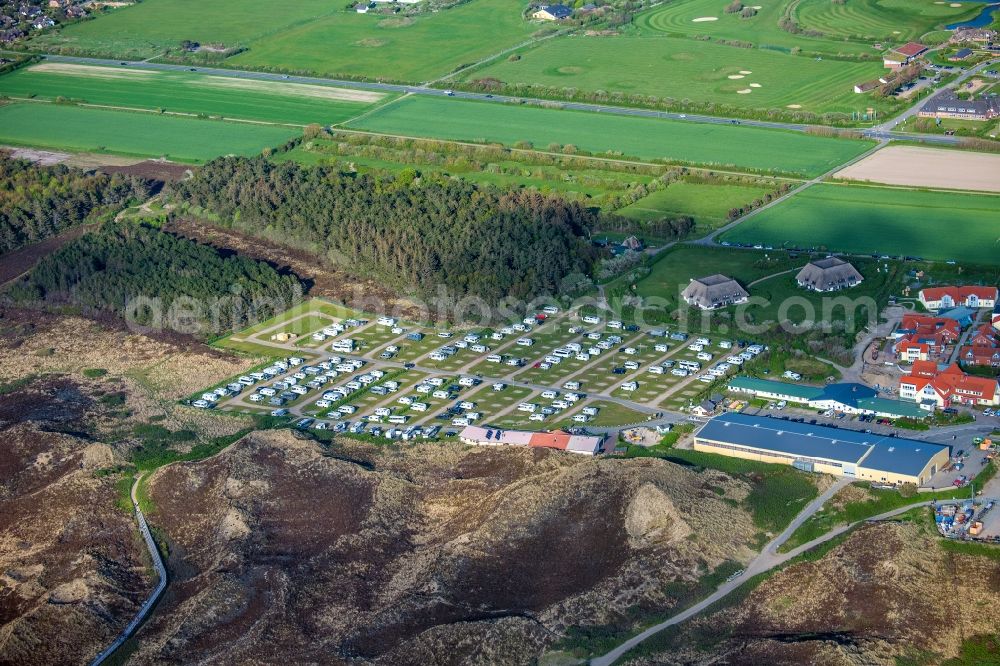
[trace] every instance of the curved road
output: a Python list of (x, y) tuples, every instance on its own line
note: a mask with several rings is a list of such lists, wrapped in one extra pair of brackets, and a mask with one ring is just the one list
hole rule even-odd
[(919, 507), (933, 505), (932, 501), (922, 501), (892, 510), (861, 521), (840, 526), (815, 539), (784, 553), (778, 553), (777, 549), (790, 537), (792, 533), (841, 488), (850, 483), (850, 479), (842, 478), (803, 510), (782, 533), (768, 544), (765, 548), (750, 564), (741, 575), (723, 584), (711, 595), (667, 620), (651, 627), (631, 638), (604, 655), (590, 660), (590, 666), (610, 666), (629, 651), (644, 641), (663, 630), (691, 618), (740, 587), (751, 578), (779, 566), (800, 555), (848, 531), (863, 522), (876, 522), (889, 519)]
[(139, 505), (136, 496), (136, 490), (142, 478), (141, 473), (133, 483), (130, 494), (140, 532), (142, 535), (159, 578), (158, 584), (139, 610), (135, 616), (112, 643), (94, 658), (90, 666), (99, 666), (127, 640), (147, 617), (161, 594), (165, 590), (167, 583), (167, 573), (163, 562)]

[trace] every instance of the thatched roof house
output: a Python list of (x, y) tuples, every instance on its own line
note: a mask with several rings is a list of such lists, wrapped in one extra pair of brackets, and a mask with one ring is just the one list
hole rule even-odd
[(707, 310), (748, 302), (749, 294), (738, 282), (731, 278), (720, 274), (716, 274), (708, 277), (692, 279), (688, 286), (682, 291), (682, 298), (689, 304)]
[(826, 292), (835, 291), (856, 286), (862, 282), (863, 277), (853, 265), (837, 257), (828, 257), (807, 264), (798, 274), (796, 279), (800, 287), (820, 292)]

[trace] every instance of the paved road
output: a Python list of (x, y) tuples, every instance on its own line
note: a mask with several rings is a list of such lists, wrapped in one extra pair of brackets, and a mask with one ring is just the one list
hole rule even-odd
[(90, 666), (99, 666), (129, 638), (147, 617), (167, 585), (167, 572), (137, 500), (136, 493), (138, 485), (142, 478), (141, 473), (133, 483), (130, 494), (139, 528), (148, 550), (159, 579), (156, 587), (130, 622), (112, 643), (94, 658)]
[(804, 509), (781, 534), (769, 543), (740, 576), (721, 585), (714, 593), (697, 604), (631, 638), (604, 655), (590, 660), (590, 666), (609, 666), (639, 644), (668, 627), (678, 624), (698, 614), (743, 585), (751, 578), (779, 566), (800, 555), (850, 530), (862, 522), (876, 522), (890, 519), (920, 506), (931, 506), (934, 502), (926, 501), (917, 502), (873, 517), (866, 520), (840, 526), (815, 539), (785, 553), (778, 553), (777, 548), (788, 539), (794, 531), (840, 489), (851, 482), (845, 478), (840, 480)]

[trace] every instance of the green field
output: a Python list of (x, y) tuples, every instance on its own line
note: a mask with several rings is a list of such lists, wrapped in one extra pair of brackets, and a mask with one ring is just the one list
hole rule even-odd
[(528, 140), (541, 149), (551, 143), (568, 144), (597, 153), (609, 151), (642, 159), (674, 161), (766, 171), (771, 170), (818, 175), (869, 149), (873, 144), (869, 142), (819, 137), (796, 132), (613, 115), (422, 96), (413, 96), (388, 105), (349, 125), (353, 128), (400, 135), (474, 141), (489, 141), (507, 144)]
[(641, 221), (649, 221), (672, 215), (690, 215), (695, 219), (697, 235), (703, 235), (727, 222), (729, 209), (746, 205), (755, 199), (774, 189), (760, 186), (725, 184), (716, 185), (682, 181), (676, 181), (665, 188), (655, 192), (631, 205), (615, 211), (620, 215)]
[(298, 0), (293, 3), (283, 3), (279, 10), (274, 3), (261, 0), (215, 0), (208, 2), (197, 0), (145, 0), (130, 7), (114, 10), (93, 20), (82, 21), (31, 39), (30, 45), (35, 49), (56, 52), (63, 48), (81, 52), (118, 58), (148, 58), (177, 47), (185, 39), (207, 44), (221, 44), (227, 47), (242, 45), (323, 16), (341, 12), (344, 4), (333, 4), (319, 0)]
[(301, 132), (288, 128), (226, 122), (134, 112), (126, 112), (42, 103), (0, 105), (0, 143), (76, 151), (107, 152), (147, 157), (165, 156), (178, 161), (201, 162), (226, 154), (253, 155), (266, 147), (280, 145)]
[(961, 2), (959, 7), (952, 7), (950, 3), (939, 3), (934, 0), (851, 0), (843, 4), (836, 4), (826, 0), (802, 0), (795, 6), (794, 17), (804, 29), (817, 30), (831, 37), (890, 40), (897, 42), (919, 38), (925, 33), (934, 31), (937, 27), (974, 18), (980, 11), (983, 5), (978, 2)]
[(524, 41), (540, 26), (522, 20), (523, 5), (515, 0), (472, 0), (446, 10), (410, 18), (397, 18), (341, 12), (286, 30), (272, 32), (269, 36), (252, 43), (249, 50), (229, 60), (233, 66), (246, 68), (265, 67), (330, 75), (419, 82), (442, 76), (465, 64), (471, 64), (496, 52)]
[[(771, 50), (738, 48), (704, 41), (659, 37), (569, 37), (549, 41), (538, 47), (524, 52), (518, 61), (502, 60), (472, 74), (468, 78), (495, 78), (507, 83), (540, 85), (551, 88), (569, 88), (593, 92), (599, 90), (630, 95), (652, 95), (677, 102), (686, 99), (746, 109), (792, 109), (816, 113), (834, 112), (849, 113), (871, 105), (870, 98), (853, 93), (853, 84), (875, 78), (884, 72), (881, 62), (853, 62), (791, 55)], [(716, 112), (724, 116), (724, 108)]]
[[(875, 53), (870, 44), (861, 44), (819, 37), (792, 34), (782, 29), (778, 23), (788, 5), (788, 1), (762, 5), (754, 17), (746, 18), (723, 12), (726, 3), (715, 0), (676, 0), (669, 3), (664, 3), (638, 15), (634, 21), (638, 34), (648, 36), (680, 35), (742, 41), (751, 43), (755, 46), (789, 52), (791, 48), (798, 47), (808, 53), (812, 52), (851, 55)], [(706, 17), (714, 17), (715, 21), (695, 21)]]
[(0, 77), (0, 94), (12, 97), (52, 99), (62, 97), (91, 104), (148, 109), (303, 125), (311, 123), (332, 124), (357, 116), (371, 104), (385, 98), (380, 93), (271, 81), (258, 81), (206, 75), (200, 73), (86, 66), (64, 63), (44, 63)]
[(885, 253), (893, 255), (907, 255), (940, 260), (958, 260), (986, 264), (1000, 264), (1000, 197), (995, 196), (857, 186), (818, 184), (746, 221), (724, 235), (723, 241), (806, 247), (856, 253)]

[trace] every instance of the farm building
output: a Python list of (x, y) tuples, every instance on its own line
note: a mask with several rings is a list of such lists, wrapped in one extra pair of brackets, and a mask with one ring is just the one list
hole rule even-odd
[(883, 58), (884, 66), (893, 69), (900, 69), (908, 64), (927, 51), (927, 47), (921, 44), (913, 42), (909, 42), (884, 54)]
[(998, 287), (982, 286), (945, 286), (921, 289), (918, 295), (921, 304), (929, 310), (935, 311), (952, 308), (960, 305), (970, 308), (992, 308), (997, 304)]
[(881, 435), (831, 427), (735, 413), (728, 413), (713, 418), (695, 434), (693, 449), (762, 462), (791, 465), (799, 469), (884, 483), (925, 485), (949, 461), (950, 447), (910, 439), (885, 437)]
[(837, 257), (828, 257), (820, 260), (810, 262), (796, 275), (798, 286), (818, 292), (829, 292), (857, 286), (864, 279), (853, 265)]
[(749, 294), (735, 279), (719, 274), (708, 277), (693, 279), (681, 294), (683, 299), (690, 305), (696, 306), (703, 310), (709, 310), (747, 302)]
[(572, 15), (572, 9), (567, 6), (560, 4), (544, 5), (539, 7), (536, 11), (532, 13), (532, 18), (539, 20), (555, 21), (567, 18)]
[(851, 414), (870, 414), (890, 418), (910, 417), (921, 418), (926, 415), (913, 403), (879, 397), (874, 389), (859, 383), (839, 383), (818, 387), (788, 383), (745, 376), (736, 376), (731, 379), (728, 385), (729, 390), (751, 394), (758, 398), (773, 400), (782, 400), (815, 409), (828, 409)]
[(535, 448), (547, 448), (587, 455), (595, 455), (601, 452), (604, 437), (595, 436), (573, 435), (564, 431), (542, 432), (535, 432), (473, 426), (466, 426), (459, 435), (460, 440), (465, 444), (484, 446), (523, 446)]
[(946, 90), (930, 98), (917, 114), (921, 117), (944, 118), (971, 120), (988, 120), (1000, 116), (1000, 97), (983, 97), (967, 100), (960, 99), (953, 90)]
[(955, 363), (939, 370), (935, 363), (930, 364), (915, 364), (910, 373), (900, 379), (899, 388), (900, 397), (907, 400), (912, 400), (926, 410), (950, 407), (954, 405), (983, 406), (994, 406), (1000, 404), (1000, 395), (996, 379), (966, 375)]

